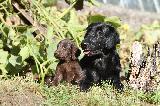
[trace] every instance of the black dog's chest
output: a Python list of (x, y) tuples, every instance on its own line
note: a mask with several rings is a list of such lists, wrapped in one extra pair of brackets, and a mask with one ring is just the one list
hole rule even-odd
[(81, 61), (81, 65), (83, 68), (87, 68), (92, 69), (92, 68), (98, 71), (105, 71), (109, 70), (112, 65), (113, 67), (112, 62), (113, 64), (112, 59), (111, 57), (113, 56), (107, 55), (100, 57), (95, 57), (97, 58), (93, 57), (84, 57)]
[(95, 69), (102, 70), (106, 69), (107, 65), (106, 63), (108, 62), (102, 58), (98, 58), (100, 59), (97, 59), (93, 61), (92, 60), (92, 65), (93, 65)]
[(92, 63), (95, 69), (96, 69), (100, 71), (108, 71), (105, 69), (111, 69), (109, 68), (113, 65), (111, 65), (112, 63), (112, 59), (108, 58), (99, 58), (95, 60), (92, 62)]

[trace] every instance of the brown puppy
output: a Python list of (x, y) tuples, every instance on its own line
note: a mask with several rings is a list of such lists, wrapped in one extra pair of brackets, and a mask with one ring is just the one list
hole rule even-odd
[(80, 54), (81, 53), (77, 46), (70, 40), (69, 39), (65, 39), (61, 41), (60, 41), (57, 46), (57, 49), (54, 54), (56, 58), (60, 60), (56, 68), (56, 71), (55, 76), (52, 83), (53, 83), (53, 85), (57, 86), (61, 80), (65, 80), (66, 81), (70, 84), (76, 83), (79, 84), (80, 82), (84, 77), (83, 71), (82, 70), (79, 64), (78, 57)]

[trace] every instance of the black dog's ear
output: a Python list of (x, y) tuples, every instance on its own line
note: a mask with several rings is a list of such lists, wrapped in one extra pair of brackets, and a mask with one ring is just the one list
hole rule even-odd
[(72, 44), (71, 47), (71, 56), (72, 60), (76, 60), (77, 58), (81, 53), (80, 49), (74, 44)]
[[(106, 35), (106, 47), (107, 49), (115, 48), (117, 44), (119, 44), (120, 43), (120, 38), (119, 38), (119, 35), (116, 29), (111, 24), (107, 24), (107, 27), (106, 28), (104, 27), (104, 31), (107, 28), (106, 33), (107, 35)], [(108, 27), (108, 28), (107, 27)], [(109, 29), (109, 30), (108, 30)], [(108, 35), (109, 34), (109, 35)]]
[(88, 26), (86, 29), (87, 31), (92, 29), (97, 23), (92, 23), (89, 25)]
[(120, 44), (120, 40), (118, 32), (115, 30), (114, 37), (115, 35), (115, 42), (116, 44)]

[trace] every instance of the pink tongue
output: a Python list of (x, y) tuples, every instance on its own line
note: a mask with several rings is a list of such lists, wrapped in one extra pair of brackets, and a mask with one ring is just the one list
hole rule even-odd
[(85, 51), (84, 54), (89, 54), (91, 52), (89, 51)]

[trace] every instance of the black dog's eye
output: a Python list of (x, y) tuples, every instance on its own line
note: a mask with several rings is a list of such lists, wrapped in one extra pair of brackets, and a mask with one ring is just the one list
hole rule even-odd
[(97, 31), (98, 36), (99, 35), (103, 34), (103, 32), (101, 31)]
[(103, 32), (108, 32), (110, 29), (107, 27), (103, 29)]

